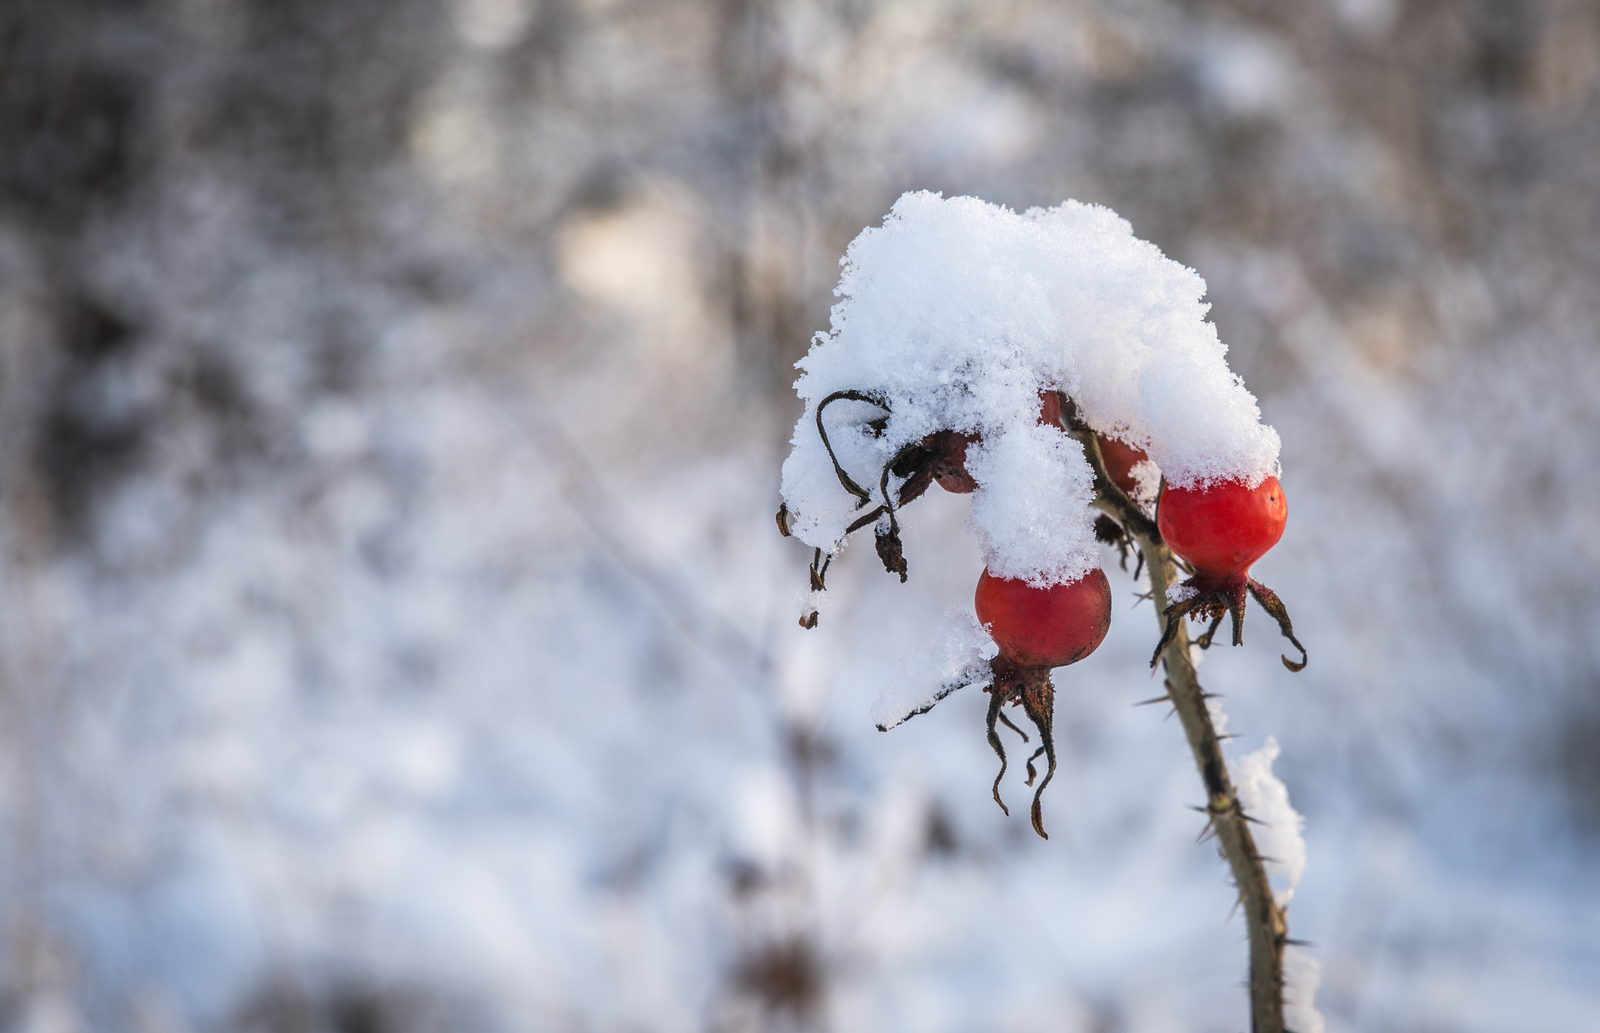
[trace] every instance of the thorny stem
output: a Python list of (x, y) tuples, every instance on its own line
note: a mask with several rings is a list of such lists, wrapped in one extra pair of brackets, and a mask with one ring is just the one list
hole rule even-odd
[[(1251, 1033), (1285, 1033), (1283, 1003), (1283, 953), (1288, 939), (1286, 909), (1276, 904), (1246, 816), (1230, 781), (1218, 736), (1206, 705), (1206, 697), (1189, 656), (1188, 631), (1181, 622), (1161, 656), (1167, 693), (1180, 719), (1207, 793), (1208, 830), (1214, 832), (1232, 872), (1246, 916), (1250, 947)], [(1142, 552), (1149, 572), (1158, 627), (1166, 628), (1167, 589), (1177, 576), (1177, 564), (1147, 516), (1110, 482), (1093, 431), (1075, 419), (1063, 395), (1063, 420), (1069, 433), (1081, 443), (1096, 473), (1096, 507), (1121, 521)]]
[[(1286, 908), (1277, 906), (1245, 814), (1231, 784), (1218, 737), (1205, 702), (1205, 695), (1190, 659), (1187, 629), (1181, 625), (1162, 658), (1168, 695), (1179, 716), (1206, 789), (1208, 817), (1233, 874), (1247, 920), (1250, 946), (1250, 989), (1253, 1033), (1284, 1033), (1283, 1000), (1283, 954), (1287, 936)], [(1137, 541), (1146, 555), (1157, 618), (1164, 623), (1167, 587), (1177, 575), (1167, 546), (1141, 537)]]

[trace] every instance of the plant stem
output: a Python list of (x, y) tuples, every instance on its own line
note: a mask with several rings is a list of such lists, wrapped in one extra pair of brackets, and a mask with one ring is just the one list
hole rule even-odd
[[(1189, 638), (1183, 625), (1162, 656), (1167, 692), (1181, 721), (1206, 789), (1208, 819), (1233, 873), (1248, 924), (1250, 948), (1250, 987), (1253, 1033), (1283, 1033), (1283, 953), (1287, 937), (1286, 910), (1275, 903), (1260, 855), (1242, 808), (1232, 786), (1202, 688), (1188, 654)], [(1137, 540), (1148, 569), (1159, 627), (1165, 627), (1166, 589), (1177, 571), (1166, 545), (1139, 536)]]
[[(1208, 831), (1214, 832), (1232, 872), (1247, 921), (1250, 947), (1250, 992), (1253, 1033), (1285, 1033), (1283, 1005), (1283, 954), (1287, 939), (1286, 909), (1277, 905), (1244, 812), (1234, 791), (1202, 688), (1190, 658), (1187, 628), (1180, 623), (1176, 634), (1161, 656), (1167, 693), (1181, 721), (1207, 794)], [(1096, 472), (1096, 507), (1119, 521), (1141, 549), (1149, 575), (1158, 629), (1165, 629), (1168, 587), (1178, 575), (1176, 563), (1151, 520), (1109, 480), (1094, 432), (1076, 420), (1064, 403), (1063, 416), (1068, 432), (1079, 441)]]

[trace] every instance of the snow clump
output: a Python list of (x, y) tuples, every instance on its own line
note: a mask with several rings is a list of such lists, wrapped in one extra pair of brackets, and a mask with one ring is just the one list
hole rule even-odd
[(988, 681), (993, 676), (988, 662), (998, 653), (998, 648), (973, 613), (951, 607), (941, 631), (930, 642), (928, 648), (903, 661), (899, 678), (881, 689), (872, 707), (871, 717), (879, 731), (886, 731), (930, 709), (939, 701), (964, 686)]
[[(848, 246), (829, 331), (816, 335), (795, 388), (808, 406), (795, 431), (781, 481), (791, 532), (809, 545), (836, 554), (860, 509), (882, 501), (881, 472), (902, 448), (946, 428), (980, 438), (968, 451), (968, 469), (977, 482), (969, 525), (983, 548), (991, 574), (1043, 586), (1076, 580), (1101, 563), (1091, 516), (1092, 474), (1080, 445), (1057, 427), (1039, 425), (1040, 390), (1064, 390), (1094, 430), (1143, 449), (1171, 484), (1189, 487), (1217, 480), (1241, 480), (1252, 486), (1277, 470), (1279, 437), (1261, 421), (1256, 401), (1225, 363), (1226, 348), (1206, 318), (1202, 277), (1133, 236), (1130, 224), (1107, 208), (1075, 202), (1020, 213), (973, 198), (915, 192), (902, 195), (880, 227), (866, 229)], [(817, 405), (836, 392), (849, 390), (883, 402), (836, 401), (823, 412), (829, 440), (845, 472), (873, 495), (866, 503), (842, 488), (817, 427)], [(902, 481), (890, 474), (887, 486), (891, 498)]]
[(1262, 748), (1240, 757), (1235, 768), (1236, 794), (1246, 814), (1261, 823), (1254, 834), (1272, 882), (1276, 904), (1286, 906), (1292, 898), (1307, 864), (1306, 845), (1303, 838), (1304, 818), (1290, 805), (1287, 787), (1272, 771), (1272, 766), (1282, 750), (1274, 737), (1268, 736)]

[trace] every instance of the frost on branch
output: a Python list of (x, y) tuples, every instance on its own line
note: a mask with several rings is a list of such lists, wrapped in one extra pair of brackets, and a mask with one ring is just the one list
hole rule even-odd
[(1272, 771), (1272, 765), (1282, 750), (1274, 737), (1269, 736), (1261, 748), (1238, 759), (1234, 766), (1236, 793), (1246, 814), (1259, 823), (1255, 836), (1273, 886), (1274, 899), (1280, 907), (1288, 905), (1294, 894), (1307, 863), (1305, 842), (1303, 838), (1304, 818), (1290, 806), (1287, 787)]
[(1296, 1033), (1325, 1033), (1325, 1020), (1314, 1004), (1316, 992), (1320, 984), (1321, 964), (1316, 958), (1300, 947), (1288, 945), (1284, 953), (1284, 1000), (1285, 1028)]
[(918, 715), (928, 712), (938, 702), (962, 687), (988, 681), (991, 677), (990, 660), (997, 654), (997, 647), (972, 613), (952, 608), (947, 614), (944, 624), (925, 651), (904, 659), (898, 679), (881, 689), (871, 711), (872, 720), (879, 731), (887, 731)]
[[(1287, 787), (1271, 770), (1282, 749), (1274, 737), (1269, 736), (1261, 748), (1241, 757), (1234, 764), (1235, 790), (1244, 812), (1256, 821), (1254, 835), (1273, 889), (1274, 902), (1280, 907), (1286, 907), (1293, 897), (1307, 865), (1307, 851), (1303, 835), (1304, 819), (1290, 804)], [(1314, 957), (1292, 943), (1285, 947), (1283, 964), (1285, 1027), (1300, 1033), (1323, 1033), (1324, 1019), (1313, 1005), (1320, 980), (1320, 964)]]
[[(880, 227), (864, 230), (848, 249), (829, 332), (816, 337), (796, 386), (805, 404), (782, 475), (789, 532), (828, 554), (834, 551), (868, 502), (841, 487), (840, 470), (877, 504), (896, 503), (908, 476), (887, 469), (896, 458), (942, 430), (978, 437), (968, 466), (979, 485), (970, 525), (999, 571), (1043, 585), (1071, 580), (1098, 563), (1092, 520), (1083, 515), (1092, 479), (1080, 448), (1056, 428), (1039, 426), (1039, 391), (1065, 390), (1090, 428), (1143, 449), (1171, 484), (1192, 485), (1221, 479), (1258, 483), (1277, 468), (1279, 437), (1261, 422), (1255, 400), (1225, 363), (1225, 347), (1205, 319), (1204, 280), (1132, 234), (1130, 225), (1107, 209), (1075, 202), (1019, 213), (970, 197), (950, 198), (925, 192), (904, 194)], [(831, 456), (817, 425), (818, 404), (843, 391), (854, 397), (832, 403), (823, 415)]]

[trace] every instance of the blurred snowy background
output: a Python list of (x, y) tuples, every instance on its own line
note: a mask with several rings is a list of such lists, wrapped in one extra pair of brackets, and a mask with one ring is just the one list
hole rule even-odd
[(1154, 622), (1112, 562), (1117, 611), (1106, 646), (1058, 680), (1063, 766), (1045, 800), (1049, 843), (995, 809), (976, 690), (884, 736), (867, 717), (875, 693), (971, 593), (981, 562), (962, 528), (966, 499), (934, 492), (905, 513), (911, 581), (901, 586), (859, 545), (833, 565), (834, 604), (813, 633), (795, 627), (806, 550), (775, 534), (778, 467), (798, 408), (791, 365), (826, 321), (843, 246), (908, 188), (972, 194), (1020, 208), (1074, 198), (1106, 204), (1208, 281), (1221, 338), (1283, 440), (1289, 533), (1256, 572), (1288, 601), (1312, 665), (1290, 677), (1258, 613), (1244, 649), (1211, 651), (1201, 675), (1226, 697), (1236, 756), (1278, 738), (1278, 770), (1308, 823), (1309, 865), (1289, 917), (1324, 969), (1318, 999), (1330, 1031), (1565, 1031), (1600, 1028), (1600, 6), (1562, 0), (9, 0), (0, 12), (0, 1018), (5, 1029), (377, 1033), (442, 1030), (1231, 1031), (1246, 1027), (1242, 931), (1215, 848), (1198, 844), (1200, 788), (1178, 725), (1145, 706)]

